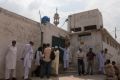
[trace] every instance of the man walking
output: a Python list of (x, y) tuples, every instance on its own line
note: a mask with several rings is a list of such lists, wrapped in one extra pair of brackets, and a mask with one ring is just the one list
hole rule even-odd
[(89, 51), (86, 56), (87, 58), (88, 65), (87, 70), (87, 74), (89, 74), (93, 75), (94, 62), (94, 57), (96, 56), (94, 52), (93, 54), (92, 48), (90, 48)]
[(12, 80), (16, 80), (16, 66), (17, 52), (16, 42), (14, 39), (12, 42), (12, 45), (9, 46), (7, 51), (5, 59), (6, 61), (6, 68), (5, 66), (6, 69), (5, 74), (5, 78), (6, 80), (10, 80), (10, 75), (12, 72)]
[(26, 44), (25, 47), (23, 58), (24, 64), (24, 80), (30, 80), (28, 79), (29, 73), (29, 71), (31, 67), (31, 65), (33, 58), (33, 48), (31, 47), (35, 44), (31, 41), (30, 40), (29, 44)]

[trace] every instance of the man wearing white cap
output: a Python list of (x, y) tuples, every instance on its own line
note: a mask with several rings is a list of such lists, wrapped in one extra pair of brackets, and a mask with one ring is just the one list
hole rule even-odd
[(55, 46), (54, 52), (55, 56), (55, 58), (52, 62), (52, 66), (54, 70), (53, 71), (55, 70), (55, 74), (58, 75), (59, 71), (58, 72), (59, 66), (59, 53), (58, 46)]
[(23, 55), (23, 59), (22, 57), (24, 64), (24, 80), (30, 80), (28, 78), (30, 67), (31, 69), (31, 66), (33, 58), (33, 48), (32, 47), (34, 44), (31, 40), (28, 45), (27, 43), (25, 46), (24, 54)]

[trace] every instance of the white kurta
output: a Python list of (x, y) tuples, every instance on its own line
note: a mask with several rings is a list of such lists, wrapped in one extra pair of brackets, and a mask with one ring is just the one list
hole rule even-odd
[(110, 61), (112, 57), (112, 54), (108, 53), (105, 53), (105, 60), (109, 59)]
[(31, 45), (30, 44), (26, 44), (25, 46), (24, 59), (24, 67), (28, 67), (31, 68), (31, 66), (33, 58), (33, 50)]
[(40, 65), (40, 60), (42, 56), (42, 52), (41, 51), (37, 51), (36, 56), (35, 63), (36, 65)]
[(16, 65), (17, 53), (17, 47), (9, 46), (7, 51), (6, 60), (6, 68), (9, 69), (16, 69)]
[(52, 61), (52, 68), (55, 70), (52, 70), (53, 74), (54, 74), (58, 75), (59, 65), (59, 50), (55, 51), (54, 50), (55, 56), (55, 60)]
[(64, 51), (63, 58), (63, 60), (68, 60), (69, 62), (69, 49), (63, 48), (60, 47), (60, 49)]
[(104, 53), (101, 53), (101, 52), (97, 54), (97, 56), (99, 64), (99, 69), (101, 72), (101, 68), (105, 67), (104, 66), (105, 61), (105, 57)]
[(69, 61), (71, 64), (72, 60), (72, 55), (70, 47), (68, 47), (67, 50), (69, 54)]
[(60, 46), (60, 50), (61, 49), (64, 51), (63, 59), (64, 63), (64, 68), (68, 68), (69, 66), (69, 49), (68, 48), (66, 49), (67, 48), (62, 48)]

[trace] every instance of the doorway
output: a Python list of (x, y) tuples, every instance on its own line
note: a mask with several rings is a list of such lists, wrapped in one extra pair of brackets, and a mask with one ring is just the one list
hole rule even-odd
[[(65, 43), (65, 39), (59, 37), (53, 36), (52, 37), (52, 47), (53, 47), (57, 46), (64, 47)], [(59, 62), (63, 64), (63, 56), (64, 52), (61, 50), (60, 49)]]

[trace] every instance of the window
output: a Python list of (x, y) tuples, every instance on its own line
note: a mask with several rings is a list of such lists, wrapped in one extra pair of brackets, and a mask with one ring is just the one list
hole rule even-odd
[(81, 27), (77, 28), (71, 28), (71, 32), (72, 31), (76, 32), (81, 31)]
[(80, 37), (86, 36), (90, 36), (92, 34), (90, 33), (86, 33), (78, 35)]
[(85, 31), (90, 30), (92, 30), (97, 29), (96, 25), (92, 25), (88, 26), (85, 26), (84, 29)]

